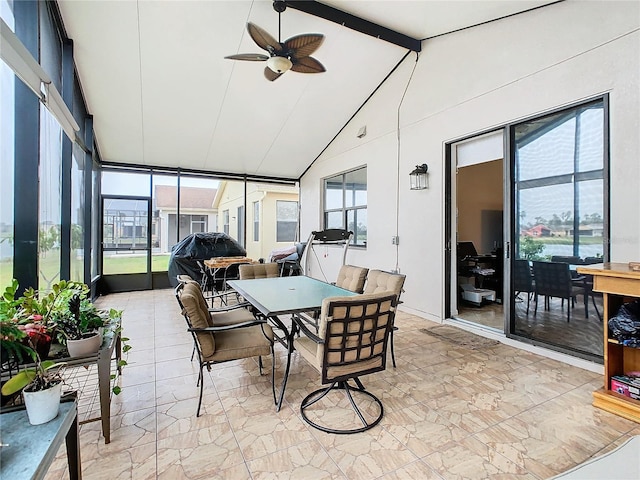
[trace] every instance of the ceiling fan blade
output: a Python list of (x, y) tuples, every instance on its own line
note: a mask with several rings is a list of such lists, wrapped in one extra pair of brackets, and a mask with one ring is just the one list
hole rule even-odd
[(296, 59), (292, 59), (293, 66), (292, 66), (291, 70), (300, 73), (321, 73), (326, 71), (325, 67), (317, 60), (315, 58), (307, 56), (308, 57), (304, 57)]
[(284, 44), (284, 50), (291, 53), (292, 56), (299, 58), (308, 56), (315, 52), (320, 47), (324, 40), (324, 35), (320, 34), (302, 34), (289, 38)]
[(283, 73), (279, 73), (275, 72), (272, 70), (267, 66), (264, 70), (264, 75), (267, 80), (272, 81), (273, 81), (280, 77)]
[(249, 53), (251, 54), (238, 54), (226, 56), (223, 58), (228, 59), (236, 60), (253, 61), (265, 61), (271, 58), (267, 55), (261, 54), (255, 54)]
[(274, 52), (278, 53), (282, 51), (282, 45), (276, 40), (270, 34), (260, 27), (248, 21), (247, 25), (247, 29), (249, 34), (256, 44), (261, 48), (271, 53)]

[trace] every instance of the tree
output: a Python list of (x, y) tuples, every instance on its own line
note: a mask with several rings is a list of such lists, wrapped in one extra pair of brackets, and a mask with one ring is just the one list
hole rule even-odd
[(545, 248), (544, 244), (536, 241), (532, 238), (527, 236), (521, 239), (519, 250), (519, 257), (529, 260), (544, 260), (543, 256), (540, 255)]

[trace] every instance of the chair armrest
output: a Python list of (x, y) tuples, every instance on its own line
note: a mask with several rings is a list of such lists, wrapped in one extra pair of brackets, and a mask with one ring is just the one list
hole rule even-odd
[(245, 328), (257, 325), (262, 325), (267, 324), (266, 320), (257, 320), (244, 322), (236, 324), (222, 326), (201, 328), (197, 328), (189, 327), (186, 331), (197, 333), (201, 333), (208, 332), (212, 333), (237, 329), (241, 328)]
[(295, 322), (303, 333), (309, 338), (313, 341), (318, 344), (324, 344), (324, 341), (314, 333), (309, 330), (305, 323), (305, 321), (301, 319), (296, 315), (293, 318)]
[(236, 304), (223, 306), (221, 307), (209, 307), (208, 310), (210, 313), (223, 312), (234, 310), (241, 308), (247, 308), (251, 306), (250, 302), (246, 302), (241, 302)]

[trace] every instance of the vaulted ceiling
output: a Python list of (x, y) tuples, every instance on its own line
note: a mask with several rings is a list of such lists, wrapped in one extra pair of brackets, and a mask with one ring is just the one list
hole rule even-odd
[[(247, 32), (247, 21), (257, 24), (278, 40), (278, 15), (270, 0), (154, 0), (92, 1), (58, 0), (68, 37), (73, 40), (76, 66), (90, 113), (94, 115), (94, 129), (101, 156), (105, 162), (279, 178), (298, 179), (410, 49), (297, 9), (294, 1), (281, 15), (281, 41), (300, 33), (322, 33), (325, 41), (313, 55), (327, 68), (325, 73), (306, 74), (289, 71), (271, 83), (264, 76), (265, 62), (232, 61), (223, 57), (239, 53), (267, 53), (256, 45)], [(357, 0), (325, 0), (322, 5), (356, 16), (348, 24), (357, 24), (359, 18), (414, 39), (423, 40), (555, 2), (532, 0), (505, 1)]]

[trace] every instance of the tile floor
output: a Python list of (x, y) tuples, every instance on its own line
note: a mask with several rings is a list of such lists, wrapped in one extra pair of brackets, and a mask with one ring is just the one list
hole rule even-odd
[[(545, 479), (617, 446), (631, 436), (640, 434), (640, 425), (592, 407), (590, 393), (601, 385), (601, 376), (501, 344), (469, 349), (420, 331), (435, 324), (403, 312), (397, 316), (396, 351), (398, 366), (362, 379), (366, 387), (382, 399), (386, 413), (380, 425), (367, 432), (348, 436), (326, 434), (308, 427), (299, 416), (300, 399), (319, 386), (319, 375), (295, 354), (282, 411), (275, 413), (269, 374), (260, 376), (254, 359), (220, 365), (206, 375), (202, 417), (195, 418), (197, 399), (197, 364), (190, 361), (192, 344), (171, 289), (110, 295), (100, 300), (101, 305), (124, 309), (124, 330), (133, 347), (121, 380), (123, 392), (112, 399), (112, 442), (105, 446), (98, 421), (80, 426), (83, 477), (87, 479), (355, 479)], [(47, 480), (68, 478), (63, 446), (47, 475)], [(277, 382), (281, 380), (284, 349), (276, 345)]]

